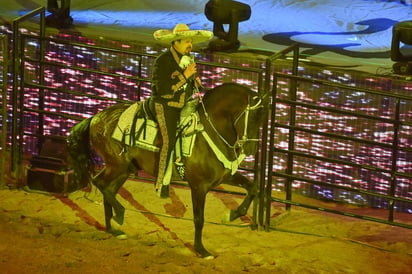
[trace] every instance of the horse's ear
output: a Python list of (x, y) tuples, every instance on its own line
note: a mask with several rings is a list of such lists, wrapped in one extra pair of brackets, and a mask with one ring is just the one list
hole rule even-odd
[(269, 94), (268, 92), (264, 92), (263, 96), (261, 97), (262, 101), (262, 102), (264, 105), (268, 103), (269, 101)]
[(257, 96), (253, 97), (253, 100), (252, 105), (255, 105), (261, 107), (266, 108), (269, 101), (269, 93), (265, 92), (264, 91), (263, 96)]
[(270, 101), (270, 97), (269, 92), (264, 92), (262, 98), (261, 96), (262, 104), (262, 105), (265, 110), (268, 109)]
[(269, 108), (270, 98), (269, 92), (263, 92), (263, 96), (260, 97), (262, 110), (261, 113), (261, 117), (267, 117)]

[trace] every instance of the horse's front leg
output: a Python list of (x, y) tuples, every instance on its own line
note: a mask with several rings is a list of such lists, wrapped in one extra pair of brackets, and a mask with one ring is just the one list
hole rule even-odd
[(194, 220), (195, 233), (194, 242), (194, 248), (197, 253), (203, 258), (214, 258), (214, 256), (205, 249), (202, 242), (202, 234), (204, 223), (204, 213), (205, 203), (207, 191), (196, 188), (197, 187), (191, 188), (192, 201)]
[(236, 210), (231, 210), (230, 212), (229, 221), (232, 221), (242, 216), (246, 215), (251, 203), (253, 200), (256, 194), (257, 190), (256, 185), (247, 178), (239, 173), (240, 172), (236, 172), (230, 179), (229, 181), (225, 181), (224, 183), (227, 184), (241, 187), (247, 190), (247, 194), (244, 200), (243, 201)]

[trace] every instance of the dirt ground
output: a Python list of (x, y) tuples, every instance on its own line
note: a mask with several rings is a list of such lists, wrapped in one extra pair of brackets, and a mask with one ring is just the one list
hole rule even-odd
[(240, 202), (242, 197), (214, 192), (209, 193), (206, 208), (206, 221), (203, 236), (205, 247), (216, 255), (215, 259), (207, 260), (197, 257), (193, 251), (193, 235), (192, 210), (189, 190), (181, 187), (173, 187), (170, 199), (158, 199), (151, 184), (128, 180), (117, 196), (126, 208), (125, 222), (121, 228), (129, 235), (127, 240), (119, 240), (104, 232), (104, 223), (102, 198), (95, 188), (88, 192), (78, 190), (67, 197), (42, 194), (21, 189), (0, 189), (0, 273), (244, 273), (412, 273), (412, 230), (383, 224), (293, 207), (290, 213), (285, 213), (282, 205), (273, 205), (272, 214), (282, 216), (272, 220), (270, 232), (250, 229), (251, 214), (230, 224), (221, 221), (230, 208), (235, 208)]

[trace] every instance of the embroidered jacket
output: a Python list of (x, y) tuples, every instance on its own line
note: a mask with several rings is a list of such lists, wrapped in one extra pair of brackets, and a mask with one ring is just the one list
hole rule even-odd
[(184, 71), (179, 65), (182, 55), (177, 52), (172, 46), (171, 48), (157, 57), (154, 63), (152, 75), (152, 96), (157, 102), (165, 103), (169, 106), (179, 108), (183, 107), (187, 98), (185, 98), (191, 96), (190, 92), (185, 92), (193, 90), (193, 81), (186, 79), (183, 73)]

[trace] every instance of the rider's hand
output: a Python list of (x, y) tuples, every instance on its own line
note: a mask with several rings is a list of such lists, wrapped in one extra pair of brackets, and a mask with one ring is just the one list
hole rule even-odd
[(197, 76), (195, 79), (195, 87), (199, 88), (202, 87), (202, 83), (200, 78)]
[(197, 73), (196, 63), (192, 63), (185, 69), (184, 74), (185, 78), (188, 79)]

